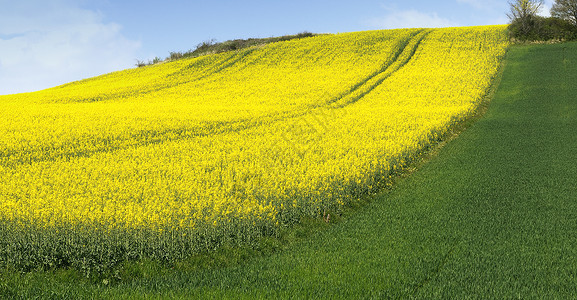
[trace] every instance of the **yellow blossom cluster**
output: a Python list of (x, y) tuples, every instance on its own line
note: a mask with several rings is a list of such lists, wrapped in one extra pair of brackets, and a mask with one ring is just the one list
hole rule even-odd
[(262, 222), (275, 226), (308, 215), (317, 215), (326, 209), (336, 209), (377, 188), (388, 177), (441, 137), (452, 126), (472, 113), (486, 93), (497, 71), (508, 44), (504, 25), (464, 28), (387, 30), (327, 35), (276, 43), (237, 51), (175, 61), (113, 73), (33, 93), (3, 96), (0, 100), (0, 219), (15, 222), (26, 220), (45, 227), (67, 224), (102, 224), (116, 228), (167, 230), (175, 228), (225, 227), (231, 222), (251, 224)]

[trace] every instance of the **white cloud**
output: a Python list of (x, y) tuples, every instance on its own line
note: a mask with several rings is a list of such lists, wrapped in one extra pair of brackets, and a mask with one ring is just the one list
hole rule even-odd
[(0, 68), (0, 94), (6, 94), (39, 90), (72, 81), (130, 67), (133, 65), (140, 42), (126, 39), (120, 32), (121, 26), (114, 23), (105, 23), (99, 13), (81, 8), (67, 0), (41, 1), (43, 0), (8, 1), (0, 0)]
[(540, 15), (547, 17), (549, 17), (551, 16), (550, 11), (555, 1), (553, 0), (545, 0), (544, 3), (543, 7), (541, 11)]
[(457, 23), (445, 18), (440, 17), (437, 13), (433, 12), (427, 13), (414, 10), (400, 10), (393, 8), (384, 7), (387, 12), (385, 16), (368, 19), (365, 23), (371, 27), (382, 29), (411, 28), (430, 28), (447, 27), (460, 26)]

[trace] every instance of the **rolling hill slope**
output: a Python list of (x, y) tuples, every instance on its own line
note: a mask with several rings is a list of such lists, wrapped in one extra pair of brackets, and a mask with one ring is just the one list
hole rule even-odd
[(504, 25), (466, 28), (394, 30), (325, 35), (118, 72), (34, 93), (0, 97), (0, 223), (0, 262), (23, 270), (70, 265), (90, 273), (108, 269), (125, 260), (149, 258), (172, 262), (196, 253), (228, 245), (250, 244), (265, 236), (274, 236), (281, 227), (298, 222), (301, 218), (333, 213), (388, 184), (387, 179), (474, 112), (497, 72), (508, 44)]

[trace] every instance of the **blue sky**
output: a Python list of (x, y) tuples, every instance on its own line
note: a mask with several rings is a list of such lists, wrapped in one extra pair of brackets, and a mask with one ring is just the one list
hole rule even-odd
[[(221, 0), (159, 0), (0, 0), (0, 95), (38, 90), (118, 70), (134, 67), (136, 61), (168, 56), (170, 51), (184, 51), (195, 48), (198, 43), (211, 39), (222, 41), (238, 38), (278, 36), (306, 31), (317, 33), (333, 33), (396, 28), (465, 26), (503, 24), (508, 22), (505, 14), (509, 8), (506, 0), (446, 0), (436, 1), (414, 0), (357, 0), (353, 1), (327, 0), (247, 0), (243, 1)], [(546, 15), (553, 0), (547, 0), (543, 13)]]

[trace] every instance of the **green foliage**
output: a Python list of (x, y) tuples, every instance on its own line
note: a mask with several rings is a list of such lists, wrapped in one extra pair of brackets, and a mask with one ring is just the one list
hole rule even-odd
[(517, 23), (519, 28), (518, 28), (522, 35), (526, 34), (531, 30), (534, 19), (537, 15), (541, 9), (543, 5), (543, 0), (517, 0), (509, 2), (510, 7), (510, 11), (507, 15), (511, 21)]
[(531, 20), (538, 15), (543, 5), (543, 0), (515, 0), (513, 1), (509, 1), (510, 9), (507, 15), (511, 21), (517, 21), (521, 26), (523, 31), (528, 30)]
[(556, 0), (551, 9), (551, 16), (566, 20), (570, 22), (577, 27), (577, 0)]
[[(546, 18), (538, 15), (544, 3), (542, 0), (517, 0), (509, 2), (511, 11), (507, 14), (511, 21), (509, 28), (509, 33), (512, 40), (524, 42), (539, 41), (565, 41), (577, 39), (577, 25), (566, 13), (566, 6), (559, 4), (567, 2), (575, 2), (575, 0), (558, 0), (551, 12), (553, 17)], [(561, 14), (561, 7), (565, 8)]]
[(225, 247), (252, 247), (258, 244), (260, 239), (266, 236), (276, 236), (275, 230), (265, 225), (255, 223), (252, 228), (246, 224), (228, 224), (228, 230), (234, 229), (235, 234), (225, 233), (226, 228), (220, 228), (208, 225), (200, 225), (203, 229), (194, 231), (176, 228), (170, 232), (159, 232), (154, 230), (115, 228), (108, 226), (74, 226), (65, 225), (47, 229), (39, 227), (32, 223), (16, 223), (9, 221), (0, 221), (0, 241), (11, 241), (0, 243), (0, 268), (10, 267), (22, 272), (43, 271), (54, 269), (71, 268), (78, 271), (88, 278), (99, 278), (108, 274), (118, 272), (120, 266), (125, 262), (147, 259), (155, 260), (163, 264), (171, 264), (184, 259), (195, 253), (199, 254)]
[(512, 21), (508, 28), (511, 39), (522, 42), (533, 41), (568, 41), (577, 39), (577, 27), (568, 21), (560, 18), (552, 17), (547, 18), (539, 16), (532, 16), (525, 19), (516, 19)]

